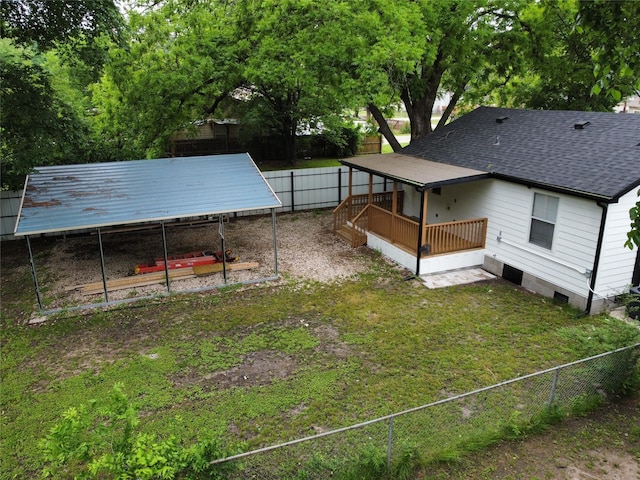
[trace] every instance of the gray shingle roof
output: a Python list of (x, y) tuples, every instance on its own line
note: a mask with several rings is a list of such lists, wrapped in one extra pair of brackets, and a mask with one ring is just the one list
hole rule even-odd
[[(480, 107), (431, 134), (416, 140), (399, 152), (424, 159), (488, 172), (497, 177), (589, 197), (615, 200), (640, 184), (640, 115), (596, 112), (525, 110), (486, 107)], [(583, 129), (576, 129), (574, 124), (589, 122)], [(509, 117), (500, 124), (495, 120), (501, 117)]]

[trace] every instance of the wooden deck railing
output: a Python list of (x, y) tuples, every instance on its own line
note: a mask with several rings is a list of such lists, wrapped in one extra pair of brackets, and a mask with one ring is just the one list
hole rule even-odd
[[(372, 232), (394, 244), (416, 255), (419, 231), (420, 227), (419, 222), (401, 215), (394, 215), (387, 206), (387, 202), (391, 202), (391, 193), (374, 194), (374, 204), (368, 204), (368, 195), (359, 195), (351, 197), (351, 204), (347, 198), (334, 210), (334, 232), (338, 231), (344, 225), (349, 225), (351, 243), (354, 247), (366, 244), (366, 232)], [(422, 237), (422, 256), (449, 253), (478, 248), (484, 248), (486, 239), (487, 223), (487, 218), (480, 218), (466, 220), (426, 225)], [(351, 217), (349, 211), (355, 212)]]
[[(369, 194), (362, 194), (360, 195), (353, 195), (343, 200), (334, 210), (334, 224), (333, 229), (334, 233), (341, 229), (345, 225), (352, 223), (353, 219), (369, 204)], [(391, 211), (392, 207), (393, 196), (392, 192), (373, 193), (373, 204), (384, 209)], [(398, 211), (402, 210), (403, 193), (401, 190), (398, 194)]]
[(422, 245), (425, 246), (423, 254), (437, 254), (448, 253), (477, 248), (484, 248), (485, 244), (488, 218), (479, 218), (466, 220), (427, 225), (423, 234)]
[(390, 212), (375, 206), (371, 206), (370, 211), (369, 226), (368, 230), (410, 251), (415, 252), (418, 239), (419, 223), (409, 218), (399, 215), (394, 215)]
[(351, 228), (352, 247), (358, 247), (366, 244), (367, 240), (366, 232), (368, 231), (369, 219), (369, 213), (372, 206), (368, 204), (353, 220)]

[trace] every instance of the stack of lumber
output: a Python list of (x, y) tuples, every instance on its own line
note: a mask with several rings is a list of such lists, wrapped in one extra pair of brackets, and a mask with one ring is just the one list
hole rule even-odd
[[(107, 289), (109, 292), (119, 290), (128, 289), (157, 284), (161, 284), (166, 282), (166, 271), (161, 271), (120, 278), (107, 281)], [(176, 280), (193, 278), (218, 273), (223, 271), (223, 263), (207, 265), (168, 270), (170, 281)], [(104, 285), (101, 280), (100, 282), (91, 283), (66, 287), (66, 291), (77, 290), (85, 295), (94, 295), (104, 293)], [(244, 270), (256, 268), (260, 265), (256, 262), (243, 262), (241, 263), (231, 263), (226, 265), (226, 270), (231, 271)]]

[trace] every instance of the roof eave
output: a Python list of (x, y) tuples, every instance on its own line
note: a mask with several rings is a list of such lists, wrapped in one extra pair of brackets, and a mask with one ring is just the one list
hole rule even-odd
[(608, 203), (613, 203), (617, 202), (618, 198), (596, 193), (579, 190), (561, 186), (548, 184), (540, 182), (535, 182), (527, 179), (496, 173), (495, 172), (490, 175), (493, 178), (523, 185), (533, 188), (537, 188), (557, 193), (560, 193), (581, 198)]
[[(339, 159), (339, 162), (348, 167), (367, 173), (415, 187), (419, 191), (424, 191), (433, 188), (450, 185), (466, 183), (491, 177), (489, 173), (483, 172), (439, 180), (431, 182), (423, 182), (397, 175), (395, 175), (351, 162), (347, 159)], [(426, 160), (422, 159), (421, 160), (426, 162)]]
[(22, 237), (57, 233), (61, 234), (71, 232), (75, 232), (105, 228), (136, 225), (157, 224), (168, 221), (172, 221), (184, 218), (193, 218), (227, 214), (258, 210), (270, 210), (282, 207), (281, 203), (270, 205), (264, 205), (254, 208), (239, 209), (231, 211), (225, 210), (194, 213), (187, 216), (183, 215), (177, 216), (167, 216), (144, 219), (143, 221), (137, 220), (119, 222), (90, 224), (74, 226), (63, 230), (52, 228), (26, 232), (14, 231), (14, 236), (18, 237)]
[(382, 173), (376, 170), (365, 167), (358, 165), (352, 163), (347, 160), (339, 159), (339, 162), (346, 166), (356, 169), (363, 172), (378, 176), (384, 178), (396, 181), (419, 188), (423, 187), (423, 183), (414, 181), (410, 179), (392, 175)]

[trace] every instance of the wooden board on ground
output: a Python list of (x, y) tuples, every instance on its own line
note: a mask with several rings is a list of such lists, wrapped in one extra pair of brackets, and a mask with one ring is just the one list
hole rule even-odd
[[(209, 275), (215, 273), (219, 273), (223, 271), (223, 263), (216, 263), (216, 264), (193, 266), (193, 271), (196, 276), (202, 276)], [(226, 271), (232, 271), (245, 270), (259, 267), (259, 262), (242, 262), (240, 263), (230, 263), (226, 264)]]
[[(164, 271), (161, 271), (109, 280), (107, 280), (107, 290), (112, 291), (163, 283), (166, 281), (166, 275)], [(102, 281), (82, 285), (78, 285), (71, 287), (67, 287), (67, 290), (80, 290), (82, 294), (90, 295), (103, 293), (104, 287)], [(172, 279), (194, 278), (195, 276), (191, 267), (169, 270), (169, 278)]]
[[(167, 280), (165, 271), (161, 271), (120, 278), (107, 281), (107, 292), (129, 289), (163, 283)], [(186, 279), (222, 272), (223, 268), (222, 263), (206, 265), (169, 270), (169, 276), (170, 280)], [(66, 290), (78, 290), (85, 295), (91, 295), (102, 294), (104, 291), (103, 281), (86, 284), (66, 287)], [(227, 271), (235, 271), (256, 268), (260, 265), (256, 262), (244, 262), (240, 263), (230, 263), (226, 265)]]

